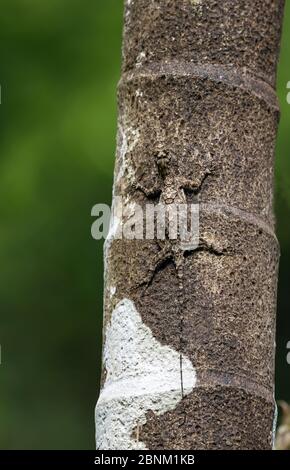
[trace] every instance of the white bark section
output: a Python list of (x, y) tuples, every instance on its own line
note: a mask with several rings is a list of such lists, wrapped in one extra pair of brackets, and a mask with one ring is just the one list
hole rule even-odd
[[(272, 441), (272, 449), (275, 450), (276, 435), (277, 431), (278, 413), (278, 408), (275, 397), (275, 391), (273, 395), (273, 396), (275, 407), (274, 417), (273, 421), (272, 436), (271, 435)], [(275, 351), (276, 349), (276, 342), (275, 344)]]
[(127, 119), (125, 114), (123, 117), (124, 124), (119, 123), (118, 128), (119, 137), (120, 141), (119, 150), (119, 155), (120, 167), (117, 173), (116, 182), (119, 182), (122, 177), (123, 179), (126, 170), (127, 174), (127, 178), (134, 178), (134, 171), (131, 166), (127, 158), (128, 154), (133, 151), (138, 142), (140, 136), (140, 132), (129, 124)]
[[(96, 441), (97, 449), (108, 450), (146, 449), (145, 444), (139, 441), (137, 434), (132, 431), (146, 422), (146, 413), (150, 410), (159, 415), (174, 409), (182, 398), (181, 389), (180, 354), (171, 348), (160, 344), (153, 336), (151, 331), (143, 322), (132, 301), (124, 298), (116, 307), (112, 314), (111, 322), (106, 331), (106, 337), (103, 356), (106, 379), (96, 407)], [(196, 383), (196, 374), (191, 362), (187, 357), (183, 356), (182, 366), (184, 395), (190, 394)]]

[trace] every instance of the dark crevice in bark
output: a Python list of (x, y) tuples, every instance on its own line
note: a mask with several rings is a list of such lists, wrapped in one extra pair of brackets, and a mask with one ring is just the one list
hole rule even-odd
[(199, 245), (196, 249), (192, 250), (186, 250), (184, 253), (184, 258), (188, 258), (192, 256), (197, 253), (206, 252), (207, 252), (214, 255), (219, 257), (224, 256), (232, 256), (237, 253), (232, 250), (223, 249), (225, 250), (219, 250), (211, 246), (203, 245)]
[(142, 193), (148, 200), (148, 201), (153, 202), (157, 204), (159, 203), (161, 194), (162, 194), (162, 190), (158, 188), (159, 189), (154, 189), (154, 188), (150, 190), (145, 189), (141, 184), (138, 184), (134, 185), (134, 190), (135, 190)]

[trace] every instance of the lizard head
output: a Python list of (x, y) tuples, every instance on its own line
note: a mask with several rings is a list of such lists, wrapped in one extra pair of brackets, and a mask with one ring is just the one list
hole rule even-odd
[(159, 150), (154, 154), (156, 164), (158, 168), (158, 171), (163, 180), (164, 179), (165, 179), (169, 172), (171, 157), (168, 151), (164, 150)]

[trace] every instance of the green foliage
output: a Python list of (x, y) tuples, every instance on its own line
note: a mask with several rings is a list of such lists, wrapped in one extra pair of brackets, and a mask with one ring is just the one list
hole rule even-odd
[(113, 0), (94, 2), (87, 0), (2, 0), (0, 20), (1, 40), (0, 44), (2, 99), (0, 110), (0, 198), (1, 221), (0, 242), (0, 287), (1, 309), (0, 340), (2, 347), (2, 364), (0, 368), (1, 402), (0, 448), (94, 448), (94, 406), (97, 396), (102, 305), (102, 246), (93, 241), (90, 236), (91, 208), (97, 202), (110, 202), (115, 145), (116, 119), (116, 85), (119, 77), (122, 16), (122, 4)]

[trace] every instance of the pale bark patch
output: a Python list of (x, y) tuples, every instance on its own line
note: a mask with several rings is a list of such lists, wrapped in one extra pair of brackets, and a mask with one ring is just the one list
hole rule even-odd
[[(146, 413), (151, 410), (156, 414), (161, 414), (174, 409), (182, 399), (180, 361), (180, 353), (167, 346), (161, 345), (152, 334), (151, 330), (143, 323), (141, 317), (132, 301), (124, 298), (114, 309), (109, 326), (107, 327), (103, 357), (106, 374), (106, 380), (96, 407), (96, 444), (98, 449), (122, 450), (131, 449), (145, 449), (144, 443), (138, 441), (138, 434), (133, 431), (142, 427), (146, 420)], [(188, 357), (182, 356), (182, 375), (184, 396), (189, 394), (196, 385), (196, 372)]]

